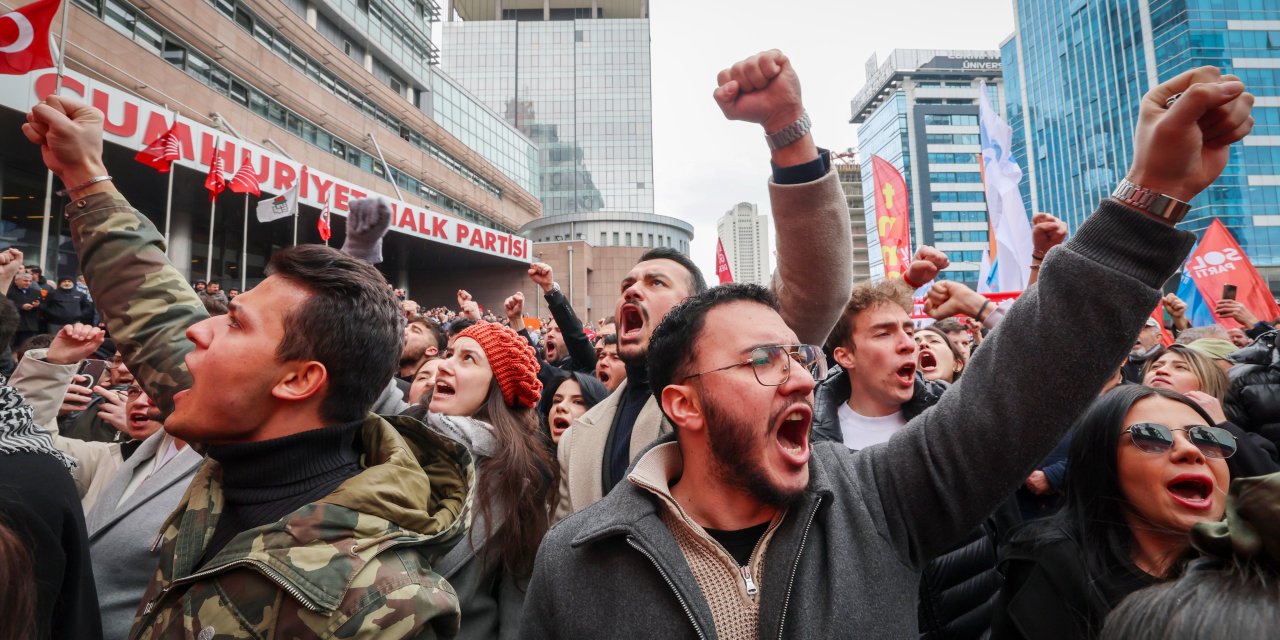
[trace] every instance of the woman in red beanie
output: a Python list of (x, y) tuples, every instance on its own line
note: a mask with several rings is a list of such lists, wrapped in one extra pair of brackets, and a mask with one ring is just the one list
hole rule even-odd
[(533, 347), (515, 331), (498, 324), (480, 322), (464, 330), (452, 341), (439, 367), (429, 403), (428, 426), (467, 445), (477, 460), (477, 477), (469, 535), (432, 567), (456, 589), (463, 613), (458, 639), (515, 637), (520, 623), (520, 614), (536, 551), (549, 526), (549, 514), (556, 502), (558, 467), (552, 457), (536, 412), (542, 386), (537, 377), (538, 365)]

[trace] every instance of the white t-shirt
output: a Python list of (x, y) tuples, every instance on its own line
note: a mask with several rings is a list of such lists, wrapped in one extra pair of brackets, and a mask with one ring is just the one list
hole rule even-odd
[(843, 439), (843, 443), (852, 450), (858, 450), (888, 441), (892, 435), (905, 426), (907, 422), (901, 411), (882, 417), (868, 417), (857, 413), (846, 403), (842, 403), (838, 410), (838, 418)]

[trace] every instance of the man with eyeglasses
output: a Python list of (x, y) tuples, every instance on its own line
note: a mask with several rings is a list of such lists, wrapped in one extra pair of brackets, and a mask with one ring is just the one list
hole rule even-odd
[[(1040, 280), (1013, 305), (954, 387), (885, 442), (854, 451), (838, 443), (809, 443), (815, 376), (824, 373), (800, 342), (767, 291), (751, 285), (727, 285), (693, 296), (667, 314), (649, 340), (647, 372), (653, 393), (675, 428), (634, 462), (625, 481), (598, 503), (552, 527), (539, 550), (525, 605), (521, 638), (752, 638), (915, 637), (920, 574), (929, 560), (959, 542), (1014, 491), (1093, 399), (1128, 351), (1164, 284), (1189, 252), (1195, 237), (1174, 227), (1192, 199), (1223, 172), (1231, 144), (1249, 133), (1252, 98), (1237, 79), (1208, 66), (1181, 75), (1151, 90), (1143, 99), (1134, 142), (1135, 156), (1126, 180), (1069, 241), (1048, 253)], [(1091, 349), (1078, 349), (1074, 335), (1091, 335)]]

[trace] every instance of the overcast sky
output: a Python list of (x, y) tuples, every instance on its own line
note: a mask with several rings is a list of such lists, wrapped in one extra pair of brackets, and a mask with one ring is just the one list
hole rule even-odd
[(864, 64), (873, 52), (883, 61), (894, 48), (955, 49), (995, 49), (1013, 31), (1012, 0), (651, 0), (651, 15), (656, 213), (686, 220), (696, 227), (691, 254), (709, 280), (714, 279), (715, 221), (738, 201), (757, 203), (767, 213), (768, 150), (758, 125), (725, 120), (711, 96), (718, 71), (745, 57), (772, 47), (787, 53), (801, 79), (805, 104), (814, 122), (814, 135), (819, 146), (839, 151), (856, 146), (856, 127), (848, 122), (850, 100), (864, 82)]

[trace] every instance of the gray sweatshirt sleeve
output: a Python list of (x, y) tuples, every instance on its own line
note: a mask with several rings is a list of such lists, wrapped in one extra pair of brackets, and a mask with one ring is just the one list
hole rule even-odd
[(1173, 273), (1191, 249), (1195, 237), (1106, 200), (1069, 243), (1048, 253), (1040, 280), (1023, 294), (968, 366), (963, 377), (932, 408), (914, 419), (888, 442), (856, 452), (841, 453), (845, 500), (859, 500), (907, 565), (916, 567), (946, 548), (982, 521), (998, 504), (1007, 499), (1089, 405), (1128, 352), (1160, 294), (1158, 289)]

